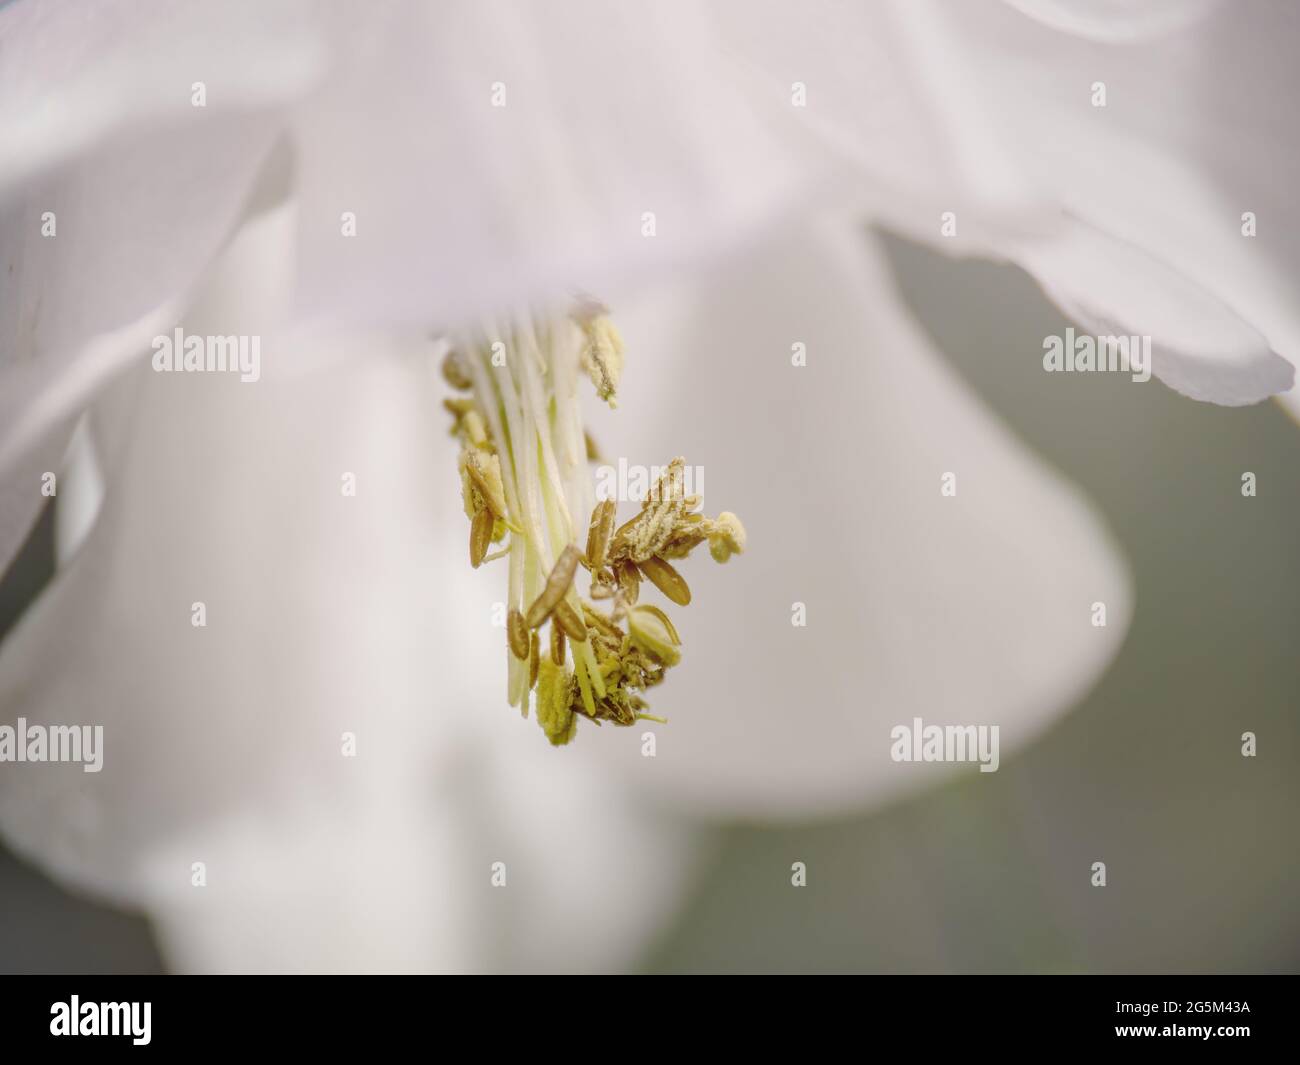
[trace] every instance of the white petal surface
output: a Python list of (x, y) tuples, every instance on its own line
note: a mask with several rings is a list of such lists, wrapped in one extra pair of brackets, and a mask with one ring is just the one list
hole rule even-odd
[[(746, 555), (718, 567), (705, 555), (681, 564), (695, 595), (689, 608), (668, 607), (684, 639), (684, 663), (650, 696), (653, 709), (671, 719), (658, 732), (658, 756), (643, 759), (638, 745), (584, 735), (583, 755), (615, 759), (626, 775), (675, 805), (748, 819), (830, 813), (882, 801), (974, 767), (894, 763), (889, 730), (918, 716), (933, 724), (997, 724), (1004, 760), (1069, 709), (1105, 669), (1123, 638), (1132, 606), (1128, 575), (1104, 527), (1068, 484), (1036, 460), (990, 416), (899, 309), (884, 267), (861, 233), (844, 227), (774, 242), (733, 271), (673, 287), (650, 304), (615, 304), (629, 349), (621, 407), (595, 433), (608, 454), (651, 465), (681, 454), (706, 470), (705, 511), (734, 510), (745, 521), (750, 541)], [(1097, 600), (1108, 604), (1108, 627), (1091, 627), (1091, 609)], [(958, 495), (941, 496), (941, 476), (956, 473)], [(790, 365), (795, 343), (806, 344), (807, 367)], [(807, 627), (791, 625), (796, 602), (806, 605)]]
[[(0, 567), (29, 528), (40, 501), (28, 497), (33, 450), (59, 451), (66, 442), (65, 423), (151, 331), (129, 327), (162, 303), (186, 296), (236, 221), (262, 168), (289, 164), (267, 159), (276, 138), (292, 119), (291, 159), (302, 205), (298, 310), (310, 317), (374, 324), (450, 322), (599, 279), (638, 275), (742, 243), (803, 191), (807, 167), (756, 118), (750, 100), (719, 73), (720, 41), (693, 5), (458, 3), (399, 2), (370, 4), (359, 21), (354, 5), (111, 5), (87, 15), (36, 2), (0, 13), (0, 80), (9, 102), (0, 112), (0, 244), (11, 283), (0, 289), (1, 373), (0, 487), (19, 500), (0, 531)], [(89, 356), (90, 338), (109, 331), (120, 343)], [(190, 106), (193, 82), (206, 82), (207, 108)], [(39, 231), (47, 210), (58, 218), (56, 239)], [(356, 217), (357, 237), (341, 235), (344, 212)], [(495, 84), (502, 84), (506, 107), (491, 106)], [(324, 88), (302, 99), (329, 71)]]
[[(249, 385), (232, 375), (154, 373), (146, 360), (96, 407), (108, 490), (96, 524), (79, 552), (0, 648), (0, 721), (104, 725), (104, 768), (88, 775), (76, 764), (6, 764), (0, 774), (0, 826), (13, 846), (71, 885), (148, 908), (157, 917), (168, 960), (184, 971), (621, 967), (672, 911), (690, 866), (690, 838), (546, 744), (539, 728), (504, 705), (504, 635), (491, 621), (490, 601), (504, 595), (504, 571), (469, 571), (455, 460), (429, 350), (369, 334), (325, 342), (276, 328), (287, 277), (280, 262), (259, 270), (241, 237), (184, 327), (190, 334), (260, 334), (263, 378)], [(284, 246), (285, 219), (273, 215), (245, 236)], [(508, 887), (491, 886), (492, 861), (507, 863)], [(207, 887), (191, 886), (193, 862), (205, 862)], [(192, 626), (194, 602), (205, 604), (206, 626)], [(343, 756), (344, 733), (356, 734), (356, 757)], [(356, 474), (356, 497), (343, 494), (345, 473)]]
[(1293, 365), (1271, 351), (1265, 337), (1209, 292), (1189, 281), (1184, 275), (1135, 248), (1079, 223), (1049, 242), (1022, 248), (1016, 257), (1038, 279), (1045, 292), (1086, 331), (1098, 336), (1152, 336), (1151, 368), (1171, 388), (1194, 399), (1233, 406), (1251, 404), (1291, 388), (1295, 376)]
[[(1061, 239), (1036, 243), (1015, 236), (990, 245), (1026, 266), (1064, 306), (1116, 325), (1121, 332), (1153, 335), (1155, 372), (1172, 387), (1195, 398), (1230, 404), (1255, 402), (1289, 388), (1300, 349), (1300, 298), (1293, 282), (1300, 264), (1300, 212), (1275, 175), (1293, 172), (1300, 163), (1288, 103), (1298, 87), (1292, 47), (1300, 34), (1300, 15), (1287, 5), (1221, 5), (1188, 25), (1136, 47), (1077, 41), (994, 4), (944, 5), (946, 34), (963, 45), (949, 70), (944, 99), (981, 98), (988, 118), (982, 139), (1043, 198), (1058, 205), (1066, 218)], [(1259, 234), (1243, 237), (1243, 212), (1256, 213)], [(1093, 106), (1096, 84), (1105, 84), (1105, 106)]]
[(1193, 23), (1206, 15), (1219, 0), (1004, 0), (1013, 7), (1055, 29), (1095, 40), (1115, 43), (1136, 41), (1165, 34)]
[[(158, 308), (188, 296), (235, 224), (282, 126), (276, 111), (318, 77), (325, 52), (321, 36), (312, 32), (301, 4), (112, 2), (88, 6), (29, 1), (0, 7), (0, 278), (0, 499), (0, 570), (4, 569), (44, 501), (32, 470), (56, 469), (72, 423), (93, 394), (158, 330)], [(193, 107), (192, 85), (202, 81), (207, 94), (205, 107)]]
[[(294, 123), (302, 177), (302, 299), (304, 311), (332, 319), (362, 317), (419, 324), (457, 322), (469, 315), (664, 268), (741, 244), (806, 189), (807, 160), (788, 150), (756, 116), (758, 105), (731, 80), (721, 59), (726, 42), (696, 3), (577, 0), (546, 4), (458, 0), (432, 4), (399, 1), (367, 4), (365, 22), (341, 54), (343, 69)], [(342, 236), (345, 212), (355, 218), (355, 236)]]
[[(1064, 306), (1133, 333), (1153, 334), (1158, 375), (1185, 394), (1227, 404), (1251, 403), (1289, 388), (1300, 349), (1300, 214), (1290, 193), (1300, 161), (1289, 103), (1296, 95), (1300, 14), (1288, 4), (1181, 5), (1174, 20), (1168, 5), (1134, 7), (1134, 18), (1152, 20), (1126, 44), (1101, 5), (1057, 4), (1024, 4), (1034, 19), (996, 0), (944, 4), (921, 0), (884, 5), (722, 3), (713, 7), (733, 29), (733, 50), (775, 90), (805, 70), (810, 86), (806, 110), (782, 109), (857, 171), (865, 208), (892, 225), (951, 252), (1010, 257), (1030, 270)], [(1066, 15), (1075, 16), (1076, 29), (1107, 44), (1061, 32)], [(1242, 236), (1246, 211), (1257, 217), (1256, 236)], [(940, 235), (945, 211), (954, 215), (956, 233)], [(1105, 83), (1106, 106), (1093, 106), (1095, 84)]]
[[(180, 126), (203, 127), (216, 117), (251, 116), (296, 97), (320, 75), (328, 49), (309, 0), (229, 0), (217, 5), (198, 0), (102, 0), (92, 5), (70, 5), (51, 0), (23, 0), (0, 8), (0, 199), (63, 166), (77, 162), (123, 135), (155, 133)], [(155, 170), (165, 171), (180, 160), (160, 138), (149, 153)], [(201, 108), (194, 105), (194, 85), (201, 82), (206, 94)]]

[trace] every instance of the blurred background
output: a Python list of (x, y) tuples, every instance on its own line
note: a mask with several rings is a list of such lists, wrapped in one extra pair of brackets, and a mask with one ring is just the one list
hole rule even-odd
[[(1236, 410), (1185, 400), (1155, 381), (1137, 387), (1122, 374), (1052, 375), (1041, 372), (1042, 337), (1067, 325), (1028, 277), (1013, 267), (947, 259), (901, 240), (888, 245), (904, 297), (937, 344), (986, 402), (1025, 443), (1079, 486), (1108, 521), (1135, 574), (1136, 612), (1128, 641), (1092, 693), (1033, 746), (1007, 758), (994, 776), (963, 775), (943, 788), (860, 817), (777, 828), (716, 825), (713, 857), (675, 923), (639, 963), (641, 971), (1126, 972), (1280, 972), (1300, 969), (1299, 723), (1300, 429), (1273, 402)], [(145, 920), (69, 894), (0, 848), (0, 970), (11, 972), (153, 972), (164, 968)], [(53, 572), (52, 513), (48, 512), (0, 586), (0, 640)], [(808, 863), (808, 887), (791, 891), (788, 868), (796, 860)], [(1240, 497), (1240, 476), (1247, 469), (1258, 475), (1258, 497)], [(1090, 887), (1089, 866), (1100, 859), (1108, 866), (1105, 889)], [(1257, 757), (1241, 757), (1241, 733), (1258, 735)]]

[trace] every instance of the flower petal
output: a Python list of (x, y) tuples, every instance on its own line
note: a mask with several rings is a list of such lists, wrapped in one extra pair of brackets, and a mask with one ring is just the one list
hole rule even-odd
[[(636, 806), (628, 790), (612, 790), (543, 743), (538, 728), (496, 706), (493, 747), (463, 748), (458, 760), (432, 759), (427, 763), (395, 744), (381, 753), (361, 748), (352, 774), (365, 780), (364, 790), (349, 789), (347, 802), (292, 818), (273, 806), (151, 854), (152, 884), (173, 884), (149, 901), (168, 967), (178, 972), (596, 972), (624, 970), (675, 911), (687, 875), (693, 871), (692, 836), (683, 826)], [(186, 873), (198, 855), (205, 863), (206, 887), (192, 888)], [(392, 773), (412, 775), (404, 786), (393, 786)]]
[(1266, 338), (1213, 295), (1188, 280), (1184, 275), (1127, 244), (1080, 223), (1050, 242), (1023, 249), (1015, 256), (1040, 282), (1046, 294), (1092, 334), (1101, 336), (1134, 335), (1153, 337), (1152, 369), (1166, 384), (1190, 398), (1233, 406), (1251, 404), (1290, 389), (1296, 378), (1293, 365), (1272, 351)]
[[(273, 5), (256, 0), (232, 0), (217, 6), (198, 0), (104, 0), (87, 9), (47, 0), (26, 0), (0, 9), (0, 144), (0, 199), (48, 174), (106, 148), (115, 137), (129, 139), (153, 131), (210, 125), (213, 119), (241, 115), (250, 117), (296, 98), (319, 76), (328, 51), (311, 3), (301, 0), (281, 0)], [(163, 173), (180, 160), (160, 138), (138, 168)], [(203, 102), (195, 104), (197, 84), (204, 86)]]
[[(671, 912), (690, 862), (684, 830), (608, 791), (603, 779), (551, 750), (535, 726), (504, 705), (503, 631), (491, 626), (490, 598), (504, 594), (504, 571), (473, 575), (466, 564), (464, 519), (456, 507), (455, 456), (442, 425), (437, 378), (427, 360), (368, 338), (366, 359), (344, 359), (332, 374), (278, 376), (273, 361), (291, 357), (284, 343), (264, 337), (264, 378), (259, 383), (139, 371), (119, 387), (134, 393), (133, 428), (113, 471), (99, 520), (80, 552), (7, 640), (0, 658), (0, 707), (7, 722), (104, 725), (105, 762), (95, 775), (74, 764), (10, 765), (0, 777), (0, 825), (14, 847), (71, 884), (156, 913), (171, 963), (184, 970), (501, 968), (621, 966)], [(505, 861), (515, 889), (496, 896), (489, 879), (493, 860)], [(191, 887), (191, 864), (204, 862), (207, 888)], [(357, 497), (341, 494), (343, 473), (356, 473)], [(346, 732), (356, 735), (357, 757), (341, 756)], [(191, 625), (194, 602), (205, 604), (205, 627)], [(571, 906), (589, 894), (578, 927)]]
[(1004, 0), (1014, 8), (1054, 29), (1096, 41), (1115, 43), (1128, 43), (1166, 34), (1203, 18), (1221, 0)]
[[(1300, 299), (1293, 281), (1300, 269), (1300, 212), (1274, 175), (1295, 169), (1296, 153), (1286, 101), (1295, 95), (1298, 74), (1286, 44), (1297, 31), (1297, 14), (1280, 6), (1216, 6), (1201, 18), (1135, 48), (1078, 41), (1001, 8), (967, 4), (943, 7), (944, 18), (924, 21), (925, 32), (959, 43), (935, 106), (940, 110), (948, 100), (978, 98), (987, 121), (980, 131), (990, 154), (1017, 172), (1039, 199), (1059, 205), (1065, 223), (1048, 239), (1036, 241), (1011, 232), (986, 240), (986, 250), (1013, 258), (1035, 274), (1064, 308), (1121, 333), (1153, 335), (1156, 373), (1172, 387), (1195, 398), (1228, 404), (1251, 403), (1289, 388), (1300, 351)], [(950, 174), (955, 195), (971, 175)]]
[[(1002, 758), (1031, 740), (1080, 698), (1110, 661), (1123, 637), (1132, 605), (1128, 577), (1104, 527), (1071, 487), (1027, 453), (987, 412), (900, 311), (884, 266), (855, 230), (845, 228), (773, 242), (733, 271), (671, 287), (649, 305), (614, 306), (628, 349), (621, 408), (594, 431), (609, 455), (648, 465), (680, 453), (706, 470), (705, 511), (732, 510), (744, 520), (750, 542), (744, 555), (720, 567), (703, 558), (679, 565), (695, 592), (689, 609), (668, 608), (683, 639), (683, 663), (649, 701), (671, 723), (657, 729), (657, 756), (645, 759), (636, 745), (583, 743), (585, 756), (609, 758), (627, 778), (692, 811), (746, 819), (792, 817), (854, 809), (923, 787), (946, 772), (975, 772), (974, 768), (896, 763), (890, 758), (891, 729), (920, 717), (928, 724), (999, 725)], [(1091, 625), (1093, 603), (1107, 604), (1108, 626)], [(945, 473), (956, 474), (957, 496), (940, 494)], [(805, 345), (807, 367), (791, 365), (795, 344)]]
[(745, 93), (719, 72), (724, 41), (694, 4), (583, 0), (547, 5), (451, 1), (437, 4), (376, 3), (344, 53), (343, 68), (294, 126), (302, 178), (302, 292), (303, 311), (319, 316), (417, 324), (452, 323), (617, 277), (636, 276), (739, 245), (805, 191), (806, 163), (775, 137)]
[[(1283, 176), (1297, 169), (1290, 108), (1300, 76), (1290, 48), (1300, 16), (1285, 5), (1180, 5), (1174, 20), (1167, 5), (1135, 7), (1142, 46), (1123, 44), (1110, 19), (1086, 14), (1110, 5), (1028, 4), (1049, 26), (993, 0), (939, 5), (923, 0), (887, 5), (731, 5), (724, 1), (713, 8), (735, 31), (739, 55), (773, 88), (787, 84), (794, 70), (817, 70), (806, 110), (779, 109), (855, 169), (865, 209), (891, 226), (950, 252), (1011, 258), (1037, 275), (1054, 298), (1086, 320), (1113, 323), (1120, 334), (1153, 333), (1157, 372), (1176, 389), (1198, 398), (1234, 405), (1287, 390), (1300, 350), (1300, 212)], [(1067, 17), (1110, 44), (1057, 32)], [(1093, 105), (1100, 84), (1106, 106)]]
[[(96, 523), (78, 552), (0, 648), (0, 719), (40, 725), (103, 725), (105, 761), (97, 774), (71, 763), (8, 765), (0, 778), (0, 827), (13, 847), (70, 885), (147, 909), (157, 920), (170, 965), (188, 971), (621, 967), (672, 912), (692, 863), (689, 831), (610, 789), (606, 778), (552, 751), (538, 729), (504, 704), (504, 630), (492, 625), (492, 600), (504, 594), (504, 570), (469, 571), (455, 462), (431, 347), (378, 335), (324, 338), (284, 329), (282, 313), (293, 275), (285, 267), (293, 214), (287, 207), (250, 226), (227, 252), (183, 326), (187, 334), (257, 335), (261, 343), (261, 379), (243, 384), (237, 375), (156, 373), (144, 363), (106, 392), (94, 410), (108, 488)], [(510, 885), (499, 892), (490, 881), (493, 861), (505, 861)]]
[[(281, 126), (276, 110), (316, 78), (325, 52), (296, 5), (108, 2), (88, 10), (34, 0), (0, 9), (0, 277), (0, 490), (7, 502), (0, 529), (0, 571), (6, 566), (43, 502), (33, 468), (56, 469), (74, 420), (88, 401), (154, 334), (174, 324), (178, 308), (229, 235), (271, 153)], [(193, 107), (191, 85), (202, 79), (208, 94), (206, 107)]]

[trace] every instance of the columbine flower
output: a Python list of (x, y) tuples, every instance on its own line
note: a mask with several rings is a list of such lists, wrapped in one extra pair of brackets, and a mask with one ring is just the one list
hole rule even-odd
[[(733, 513), (711, 520), (698, 513), (700, 498), (684, 494), (684, 459), (673, 459), (648, 494), (640, 513), (614, 531), (615, 500), (593, 504), (588, 472), (589, 442), (577, 398), (578, 367), (586, 369), (600, 398), (613, 407), (624, 358), (623, 342), (604, 308), (585, 300), (570, 317), (522, 318), (511, 329), (464, 336), (443, 356), (443, 376), (453, 386), (474, 396), (447, 401), (461, 445), (460, 466), (465, 514), (470, 519), (469, 558), (473, 569), (498, 558), (509, 559), (507, 642), (509, 650), (508, 701), (528, 716), (530, 691), (539, 684), (536, 716), (552, 745), (566, 745), (575, 735), (578, 717), (630, 727), (640, 720), (664, 721), (648, 713), (640, 692), (661, 682), (667, 669), (681, 661), (680, 643), (669, 619), (656, 607), (635, 607), (643, 575), (679, 607), (690, 603), (689, 587), (667, 558), (681, 559), (707, 539), (718, 562), (744, 550), (744, 529)], [(576, 517), (590, 511), (585, 552), (578, 550)], [(590, 575), (589, 601), (582, 599), (574, 582), (580, 564)], [(543, 662), (538, 630), (549, 623), (548, 652)], [(508, 537), (509, 544), (489, 556), (487, 547)], [(601, 612), (594, 600), (612, 600), (609, 613)], [(664, 635), (657, 639), (645, 635), (656, 626)], [(653, 625), (644, 620), (648, 610), (656, 613)]]
[[(1129, 27), (1146, 41), (1126, 106), (1096, 115), (1078, 95), (1098, 65), (1133, 59), (988, 5), (634, 4), (366, 5), (202, 4), (55, 5), (23, 0), (0, 9), (0, 171), (4, 380), (0, 390), (1, 553), (8, 557), (44, 501), (36, 489), (84, 410), (107, 489), (94, 527), (0, 652), (0, 708), (36, 721), (90, 715), (107, 726), (103, 772), (0, 773), (0, 824), (10, 842), (67, 882), (148, 909), (176, 968), (592, 968), (622, 964), (673, 911), (700, 843), (687, 818), (807, 816), (882, 800), (923, 784), (888, 761), (888, 724), (937, 707), (1002, 725), (1003, 752), (1032, 738), (1106, 667), (1128, 620), (1129, 584), (1103, 527), (1066, 484), (1021, 449), (949, 371), (899, 307), (864, 216), (953, 249), (1014, 257), (1070, 309), (1164, 337), (1155, 371), (1197, 397), (1240, 403), (1288, 388), (1297, 314), (1286, 269), (1296, 243), (1262, 153), (1286, 144), (1286, 66), (1266, 63), (1233, 8), (1202, 25), (1181, 16)], [(482, 357), (454, 365), (479, 399), (452, 409), (461, 448), (463, 516), (445, 505), (454, 483), (424, 336), (449, 322), (455, 352), (475, 351), (539, 325), (511, 309), (559, 305), (580, 285), (594, 285), (618, 307), (621, 338), (593, 300), (580, 311), (563, 383), (585, 372), (608, 402), (622, 391), (619, 449), (635, 455), (705, 454), (764, 547), (690, 610), (709, 651), (671, 663), (694, 634), (637, 594), (642, 573), (672, 600), (686, 596), (674, 555), (702, 533), (716, 559), (744, 547), (744, 528), (726, 512), (705, 528), (678, 499), (650, 505), (622, 538), (600, 511), (587, 604), (564, 595), (597, 663), (617, 659), (630, 716), (647, 680), (674, 667), (671, 743), (653, 760), (613, 735), (558, 757), (499, 710), (499, 655), (512, 658), (513, 692), (536, 664), (535, 712), (548, 737), (565, 740), (576, 725), (572, 646), (523, 618), (583, 530), (585, 482), (565, 484), (557, 455), (579, 455), (580, 426), (557, 422), (509, 379), (553, 445), (554, 478), (542, 447), (522, 479), (504, 463)], [(256, 386), (151, 374), (142, 355), (181, 318), (195, 332), (262, 334), (264, 374)], [(467, 517), (473, 562), (523, 566), (504, 653), (480, 579), (464, 565)], [(1214, 59), (1220, 107), (1191, 111), (1207, 128), (1168, 129), (1165, 84), (1196, 84)], [(1248, 248), (1222, 219), (1258, 199), (1278, 222)], [(488, 903), (487, 865), (501, 858), (527, 889)], [(1110, 625), (1080, 638), (1080, 604), (1108, 602)], [(960, 462), (962, 494), (942, 501), (934, 478)], [(784, 359), (796, 341), (811, 354), (803, 378)], [(206, 629), (189, 626), (191, 600), (209, 599)], [(790, 106), (794, 80), (807, 80), (809, 107)], [(355, 499), (337, 494), (342, 471), (358, 474)], [(189, 882), (194, 861), (212, 871), (204, 892)], [(937, 237), (941, 212), (956, 214), (956, 237)], [(343, 732), (358, 737), (357, 758), (338, 757)], [(572, 537), (546, 508), (567, 505)], [(1116, 23), (1079, 18), (1090, 36)]]

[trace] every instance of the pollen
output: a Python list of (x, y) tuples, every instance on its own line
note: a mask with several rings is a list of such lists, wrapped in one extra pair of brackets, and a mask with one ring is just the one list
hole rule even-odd
[(615, 500), (594, 503), (590, 465), (599, 455), (584, 428), (577, 394), (582, 374), (591, 380), (598, 398), (614, 407), (624, 364), (624, 343), (604, 304), (585, 297), (563, 314), (519, 315), (443, 339), (442, 376), (458, 394), (443, 400), (460, 446), (458, 466), (463, 507), (469, 522), (470, 564), (478, 570), (501, 558), (507, 571), (507, 701), (527, 717), (531, 709), (549, 743), (560, 747), (574, 740), (579, 721), (628, 727), (641, 720), (666, 721), (650, 713), (644, 694), (682, 662), (682, 642), (675, 624), (659, 605), (641, 601), (643, 581), (677, 608), (691, 603), (691, 590), (677, 565), (703, 543), (718, 563), (745, 551), (746, 531), (730, 511), (710, 519), (701, 512), (701, 497), (685, 493), (685, 458), (673, 458), (634, 513), (619, 525)]

